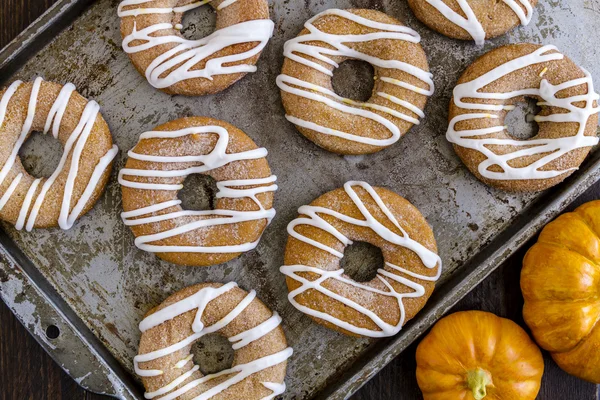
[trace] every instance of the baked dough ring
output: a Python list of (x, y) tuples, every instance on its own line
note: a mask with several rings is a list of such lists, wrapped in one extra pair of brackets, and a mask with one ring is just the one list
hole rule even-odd
[[(256, 296), (254, 290), (249, 293), (239, 288), (234, 282), (223, 285), (219, 283), (205, 283), (188, 287), (170, 296), (161, 304), (148, 312), (140, 324), (141, 336), (138, 355), (134, 359), (135, 372), (141, 376), (146, 390), (145, 399), (155, 398), (188, 400), (198, 398), (205, 399), (238, 400), (270, 399), (286, 391), (284, 381), (288, 359), (292, 354), (292, 349), (287, 346), (279, 315), (270, 311)], [(203, 336), (212, 333), (217, 333), (229, 339), (234, 350), (234, 361), (231, 369), (204, 376), (192, 360), (191, 348), (194, 342)]]
[(272, 35), (274, 24), (269, 18), (268, 4), (266, 0), (216, 0), (210, 3), (217, 11), (216, 30), (210, 35), (199, 40), (187, 40), (180, 32), (183, 13), (206, 3), (195, 0), (124, 0), (119, 5), (118, 14), (121, 19), (121, 32), (123, 39), (123, 48), (128, 54), (137, 70), (146, 77), (151, 85), (167, 93), (195, 96), (220, 92), (242, 78), (246, 73), (256, 71), (255, 65), (263, 49)]
[[(460, 78), (454, 91), (449, 114), (450, 124), (446, 137), (454, 145), (454, 149), (472, 173), (485, 183), (508, 191), (531, 192), (543, 190), (559, 183), (579, 167), (593, 146), (597, 144), (596, 129), (598, 122), (598, 96), (595, 92), (590, 74), (559, 53), (555, 47), (530, 44), (514, 44), (498, 48), (486, 54), (473, 63)], [(523, 140), (512, 138), (504, 125), (505, 116), (517, 103), (525, 101), (525, 97), (537, 99), (542, 110), (535, 118), (539, 126), (539, 134), (529, 139)]]
[[(424, 116), (423, 111), (427, 98), (433, 93), (433, 83), (425, 54), (419, 43), (419, 34), (388, 15), (375, 10), (355, 9), (349, 10), (329, 9), (317, 15), (305, 23), (304, 28), (297, 37), (286, 42), (284, 49), (285, 58), (281, 74), (277, 79), (286, 113), (286, 117), (307, 138), (325, 149), (340, 154), (363, 154), (376, 152), (394, 143)], [(344, 61), (351, 59), (366, 61), (374, 67), (375, 82), (371, 98), (364, 103), (341, 97), (334, 92), (331, 80), (335, 68)]]
[[(130, 226), (136, 238), (135, 243), (140, 249), (155, 253), (164, 260), (182, 265), (207, 266), (226, 262), (255, 247), (267, 225), (274, 216), (273, 193), (277, 188), (276, 177), (272, 174), (266, 159), (267, 150), (259, 147), (242, 131), (225, 122), (205, 117), (190, 117), (169, 122), (141, 135), (138, 143), (130, 152), (125, 168), (119, 172), (119, 181), (122, 186), (124, 212), (122, 216), (125, 224)], [(186, 177), (195, 173), (208, 174), (216, 180), (218, 189), (214, 210), (183, 210), (177, 195)]]
[[(437, 254), (436, 242), (432, 231), (420, 212), (404, 198), (384, 188), (372, 187), (366, 182), (346, 182), (344, 187), (324, 194), (310, 204), (299, 209), (300, 216), (288, 225), (289, 239), (286, 247), (284, 265), (280, 270), (284, 274), (290, 292), (288, 298), (295, 307), (326, 327), (354, 336), (382, 337), (395, 335), (424, 305), (434, 289), (435, 282), (441, 274), (441, 261)], [(367, 242), (381, 249), (385, 263), (384, 268), (378, 270), (377, 276), (369, 282), (356, 282), (346, 275), (340, 265), (344, 250), (353, 240)]]
[(530, 23), (537, 0), (408, 0), (409, 5), (419, 20), (435, 31), (452, 38), (464, 40), (474, 40), (478, 45), (483, 45), (484, 41), (504, 34), (519, 25), (526, 25)]
[[(119, 149), (114, 146), (109, 128), (99, 112), (100, 107), (93, 101), (89, 102), (75, 91), (75, 86), (70, 83), (64, 86), (38, 78), (33, 82), (24, 83), (16, 81), (0, 92), (0, 134), (2, 141), (0, 148), (0, 218), (20, 229), (44, 228), (58, 226), (65, 230), (71, 228), (77, 218), (90, 210), (102, 193), (110, 174), (113, 159)], [(18, 154), (21, 147), (34, 130), (53, 135), (62, 145), (64, 150), (58, 166), (49, 178), (35, 178), (24, 169)]]

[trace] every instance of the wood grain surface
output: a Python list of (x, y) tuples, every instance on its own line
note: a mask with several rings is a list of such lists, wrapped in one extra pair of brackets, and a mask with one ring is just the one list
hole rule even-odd
[[(14, 317), (4, 303), (0, 302), (0, 399), (12, 400), (33, 399), (108, 399), (107, 397), (89, 393), (79, 387), (42, 349)], [(519, 287), (519, 277), (521, 261), (528, 244), (510, 259), (455, 307), (454, 311), (474, 309), (489, 311), (511, 319), (524, 326), (521, 314), (522, 298)], [(415, 345), (413, 345), (383, 370), (354, 396), (353, 400), (366, 400), (377, 399), (381, 400), (404, 399), (409, 400), (421, 398), (415, 377)], [(568, 375), (559, 369), (545, 352), (546, 367), (539, 399), (556, 400), (599, 400), (600, 396), (597, 386), (577, 379)], [(56, 0), (0, 0), (0, 48), (5, 45), (22, 30), (49, 7)], [(571, 209), (586, 201), (600, 198), (600, 183), (597, 183), (568, 208)]]

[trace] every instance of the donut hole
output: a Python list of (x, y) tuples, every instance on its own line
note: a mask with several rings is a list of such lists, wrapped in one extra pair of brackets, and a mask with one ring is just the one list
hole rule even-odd
[(369, 243), (359, 241), (345, 247), (344, 254), (340, 264), (346, 274), (352, 279), (357, 282), (367, 282), (376, 278), (377, 270), (384, 267), (384, 259), (381, 249)]
[(374, 85), (374, 69), (372, 65), (362, 60), (354, 60), (350, 59), (341, 63), (338, 68), (333, 71), (332, 83), (335, 93), (343, 97), (358, 101), (365, 102), (371, 97)]
[(49, 178), (58, 166), (63, 152), (62, 144), (50, 134), (45, 134), (34, 131), (25, 142), (20, 149), (18, 153), (24, 168), (29, 174), (37, 178)]
[(197, 7), (185, 12), (182, 17), (176, 18), (173, 23), (175, 29), (179, 29), (181, 33), (186, 39), (193, 40), (199, 40), (213, 33), (216, 28), (216, 10), (210, 6), (199, 6)]
[(228, 339), (222, 335), (215, 333), (203, 336), (192, 345), (191, 351), (194, 363), (199, 366), (200, 370), (204, 375), (216, 373), (232, 367), (234, 356), (234, 351)]
[(215, 210), (216, 196), (218, 190), (216, 180), (209, 175), (199, 174), (193, 174), (188, 176), (187, 176), (183, 183), (183, 187), (178, 193), (178, 198), (182, 202), (181, 206), (187, 210)]
[(508, 112), (505, 118), (505, 124), (508, 128), (508, 134), (513, 138), (519, 140), (527, 140), (537, 135), (539, 131), (539, 125), (534, 121), (534, 117), (541, 111), (541, 107), (537, 106), (538, 100), (534, 98), (526, 97), (525, 101), (520, 102), (515, 105), (515, 109)]

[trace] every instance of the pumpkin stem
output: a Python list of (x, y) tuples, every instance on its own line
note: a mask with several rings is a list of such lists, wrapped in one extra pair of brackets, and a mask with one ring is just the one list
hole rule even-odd
[(485, 398), (487, 394), (487, 390), (486, 387), (491, 384), (491, 380), (489, 374), (484, 370), (480, 368), (475, 369), (467, 372), (467, 386), (472, 392), (475, 400), (481, 400)]

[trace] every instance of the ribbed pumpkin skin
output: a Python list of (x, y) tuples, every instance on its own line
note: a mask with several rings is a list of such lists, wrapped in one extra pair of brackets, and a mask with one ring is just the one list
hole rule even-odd
[(521, 276), (521, 287), (525, 301), (523, 312), (525, 321), (530, 328), (535, 339), (541, 347), (551, 352), (553, 358), (563, 370), (580, 378), (596, 383), (600, 382), (600, 201), (592, 201), (581, 206), (573, 212), (563, 214), (543, 229), (536, 244), (531, 247), (524, 258)]
[(484, 400), (534, 400), (539, 392), (544, 365), (540, 350), (523, 329), (513, 322), (490, 313), (479, 311), (466, 311), (452, 314), (438, 321), (429, 334), (421, 342), (416, 351), (417, 371), (417, 380), (425, 400), (474, 400), (473, 392), (467, 387), (467, 372), (480, 368), (487, 372), (492, 380)]

